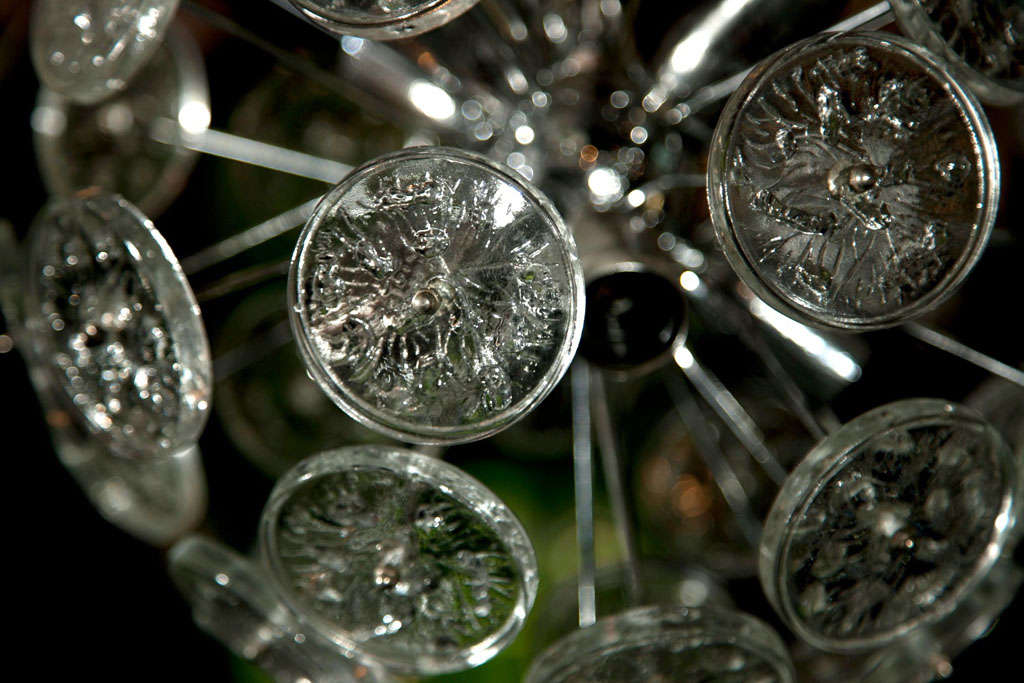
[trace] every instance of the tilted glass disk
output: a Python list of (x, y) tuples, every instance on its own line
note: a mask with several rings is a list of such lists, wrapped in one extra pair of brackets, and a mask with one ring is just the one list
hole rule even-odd
[(138, 71), (155, 53), (176, 11), (179, 0), (37, 0), (33, 9), (30, 50), (36, 73), (47, 87), (79, 103), (90, 104), (97, 102), (124, 88)]
[(291, 0), (292, 4), (311, 20), (333, 32), (340, 34), (353, 35), (380, 40), (388, 40), (411, 37), (436, 28), (456, 18), (474, 6), (479, 0)]
[(1020, 473), (1007, 445), (993, 428), (971, 410), (936, 399), (911, 399), (884, 405), (853, 420), (817, 444), (787, 478), (767, 518), (760, 550), (760, 582), (773, 605), (794, 632), (816, 648), (840, 652), (874, 648), (945, 617), (964, 602), (1015, 538), (1015, 523), (1020, 511)]
[(826, 34), (793, 45), (758, 66), (729, 100), (716, 128), (709, 157), (708, 195), (715, 232), (734, 271), (760, 298), (789, 317), (818, 326), (862, 330), (892, 326), (923, 313), (951, 295), (976, 262), (991, 232), (997, 208), (999, 169), (995, 143), (985, 115), (973, 95), (956, 83), (930, 53), (902, 38), (888, 34)]
[(158, 46), (156, 55), (124, 90), (98, 104), (86, 105), (77, 104), (54, 91), (42, 87), (32, 116), (33, 140), (39, 167), (48, 191), (56, 196), (69, 196), (84, 188), (97, 186), (120, 194), (151, 216), (160, 214), (177, 196), (187, 180), (199, 153), (179, 145), (167, 144), (153, 139), (154, 126), (167, 126), (166, 137), (177, 140), (184, 133), (200, 134), (209, 124), (210, 102), (204, 67), (196, 40), (183, 28), (176, 26), (168, 32), (167, 39)]
[(956, 672), (955, 658), (966, 648), (987, 635), (1014, 598), (1024, 579), (1024, 572), (1014, 560), (1011, 553), (1005, 553), (979, 583), (949, 616), (866, 653), (830, 653), (803, 645), (792, 655), (801, 680), (821, 681), (833, 681), (837, 683), (927, 683), (948, 678), (952, 670)]
[[(693, 609), (712, 608), (722, 610), (732, 609), (734, 604), (721, 578), (710, 570), (685, 561), (644, 559), (635, 567), (639, 597), (631, 597), (632, 590), (629, 586), (632, 569), (620, 564), (602, 567), (595, 572), (596, 603), (610, 614), (622, 612), (637, 604), (659, 604), (667, 606), (683, 606)], [(548, 585), (537, 611), (544, 614), (544, 619), (532, 623), (531, 642), (549, 644), (579, 630), (578, 596), (580, 592), (576, 575), (569, 575), (553, 585)]]
[[(238, 372), (228, 373), (218, 381), (213, 410), (218, 422), (239, 452), (274, 480), (310, 454), (343, 444), (389, 443), (390, 439), (368, 429), (339, 412), (333, 402), (309, 379), (306, 368), (293, 345), (284, 343), (271, 351), (269, 344), (259, 362)], [(286, 321), (287, 313), (280, 307), (285, 283), (276, 282), (264, 290), (254, 293), (238, 304), (224, 321), (213, 347), (214, 357), (232, 353), (253, 340), (268, 339), (268, 330), (275, 330)], [(287, 450), (279, 446), (283, 443), (289, 443)]]
[(148, 543), (158, 546), (168, 545), (198, 524), (206, 511), (207, 490), (198, 447), (191, 445), (164, 457), (139, 459), (120, 457), (110, 450), (107, 443), (97, 438), (89, 426), (83, 413), (67, 400), (60, 376), (53, 372), (48, 358), (41, 358), (32, 352), (36, 339), (25, 328), (26, 283), (23, 278), (22, 254), (11, 232), (0, 224), (0, 307), (10, 332), (20, 347), (58, 458), (77, 482), (97, 510), (107, 521)]
[(663, 681), (667, 682), (718, 681), (734, 683), (791, 683), (796, 679), (784, 644), (773, 630), (755, 618), (729, 609), (709, 607), (658, 606), (637, 608), (600, 620), (590, 627), (573, 632), (552, 645), (534, 661), (524, 679), (525, 683), (616, 683), (624, 681)]
[(168, 570), (172, 580), (191, 606), (194, 621), (205, 631), (219, 640), (239, 657), (251, 661), (277, 681), (315, 681), (319, 683), (363, 683), (391, 681), (383, 672), (345, 658), (333, 643), (324, 642), (311, 633), (303, 632), (294, 617), (268, 585), (267, 578), (258, 566), (220, 543), (195, 535), (181, 540), (169, 551)]
[(291, 262), (288, 297), (292, 328), (311, 374), (336, 404), (357, 420), (382, 433), (419, 443), (454, 443), (481, 439), (502, 429), (532, 410), (561, 379), (578, 345), (583, 319), (583, 280), (571, 234), (548, 200), (519, 176), (479, 156), (448, 148), (420, 147), (379, 158), (354, 171), (325, 196), (302, 231)]
[(377, 663), (397, 672), (424, 675), (468, 669), (489, 659), (515, 638), (532, 606), (537, 588), (537, 567), (533, 548), (520, 523), (497, 497), (477, 481), (451, 465), (431, 457), (385, 446), (358, 446), (326, 452), (305, 460), (279, 480), (263, 512), (260, 535), (262, 556), (278, 592), (303, 622), (362, 661)]
[(81, 414), (93, 432), (120, 456), (138, 457), (164, 455), (194, 445), (207, 419), (212, 388), (212, 371), (208, 343), (195, 298), (169, 246), (150, 221), (126, 200), (114, 194), (84, 193), (73, 198), (53, 201), (44, 208), (32, 226), (26, 255), (24, 297), (26, 344), (36, 364), (50, 373), (68, 406)]
[(980, 413), (1003, 435), (1011, 449), (1024, 461), (1024, 389), (1001, 378), (993, 377), (981, 383), (965, 400), (966, 405)]
[(1017, 0), (978, 0), (970, 2), (956, 2), (952, 0), (893, 0), (892, 6), (902, 31), (907, 35), (947, 60), (959, 79), (971, 88), (983, 100), (992, 104), (1013, 105), (1024, 101), (1024, 6)]
[(152, 545), (167, 546), (200, 523), (206, 511), (207, 489), (198, 446), (192, 445), (160, 458), (120, 458), (91, 432), (79, 412), (69, 405), (60, 386), (55, 386), (56, 375), (28, 353), (25, 359), (58, 457), (100, 514), (112, 524)]

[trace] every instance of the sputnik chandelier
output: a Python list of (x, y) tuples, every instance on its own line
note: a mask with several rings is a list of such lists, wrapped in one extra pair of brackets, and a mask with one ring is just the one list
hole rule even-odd
[[(280, 19), (331, 43), (331, 69), (247, 27), (245, 8), (178, 0), (34, 0), (28, 44), (41, 87), (30, 121), (40, 173), (51, 197), (25, 232), (2, 224), (4, 338), (26, 363), (59, 458), (104, 518), (146, 542), (167, 549), (168, 574), (202, 630), (277, 681), (382, 681), (476, 670), (489, 681), (509, 646), (525, 681), (925, 681), (948, 676), (960, 651), (987, 631), (1014, 595), (1023, 575), (1014, 561), (1022, 493), (1021, 370), (959, 342), (932, 320), (958, 296), (1000, 228), (1001, 148), (986, 109), (1024, 121), (1024, 5), (1010, 0), (904, 0), (830, 8), (836, 23), (788, 35), (814, 1), (714, 0), (688, 12), (647, 64), (635, 48), (644, 2), (628, 8), (613, 0), (279, 0)], [(869, 380), (871, 348), (901, 334), (993, 376), (969, 396), (922, 397), (912, 385), (839, 421), (831, 400)], [(232, 183), (246, 205), (277, 208), (182, 257), (160, 216), (188, 193), (198, 155), (233, 160), (238, 179), (257, 169), (298, 184), (279, 194), (269, 181)], [(208, 492), (200, 452), (211, 417), (256, 467), (275, 478), (248, 556), (203, 526)], [(526, 449), (570, 471), (575, 544), (544, 534), (553, 519), (497, 494), (507, 482), (463, 471), (458, 453), (484, 453), (481, 461)], [(278, 64), (270, 79), (247, 95), (228, 128), (217, 128), (197, 27), (229, 36)], [(769, 17), (789, 44), (737, 64), (735, 48)], [(708, 339), (739, 348), (764, 381), (744, 385), (747, 361), (730, 362)], [(571, 577), (546, 574), (546, 559), (572, 556)], [(730, 590), (756, 575), (760, 591)]]

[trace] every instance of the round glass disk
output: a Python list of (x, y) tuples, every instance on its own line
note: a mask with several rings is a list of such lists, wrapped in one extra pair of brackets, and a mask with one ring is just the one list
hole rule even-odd
[(795, 44), (758, 65), (729, 100), (716, 128), (709, 159), (708, 192), (712, 221), (727, 258), (739, 277), (763, 300), (787, 316), (817, 326), (861, 330), (891, 326), (923, 313), (949, 296), (964, 279), (984, 248), (995, 220), (999, 182), (996, 147), (987, 119), (973, 95), (950, 77), (946, 67), (925, 50), (896, 35), (864, 33), (823, 35)]
[(499, 431), (534, 408), (562, 377), (578, 345), (583, 319), (583, 280), (573, 240), (561, 218), (545, 197), (519, 176), (481, 157), (449, 148), (421, 147), (380, 158), (356, 170), (325, 196), (304, 228), (293, 256), (289, 278), (289, 308), (293, 330), (310, 373), (334, 402), (355, 419), (382, 433), (418, 443), (454, 443), (480, 439)]
[(36, 364), (47, 369), (71, 406), (84, 417), (89, 428), (121, 456), (164, 455), (195, 444), (208, 416), (212, 387), (212, 371), (208, 343), (195, 298), (172, 251), (152, 223), (131, 204), (119, 196), (93, 192), (49, 203), (37, 218), (30, 233), (25, 272), (25, 325)]
[(590, 627), (574, 631), (551, 646), (534, 661), (524, 679), (525, 683), (618, 683), (622, 681), (662, 681), (667, 683), (701, 681), (740, 683), (793, 683), (795, 675), (784, 644), (773, 630), (753, 617), (729, 609), (706, 607), (659, 606), (638, 608), (602, 619)]
[(495, 495), (468, 475), (436, 458), (383, 446), (359, 446), (324, 452), (299, 464), (279, 480), (264, 510), (260, 530), (262, 556), (278, 592), (303, 622), (362, 661), (379, 664), (399, 673), (430, 675), (466, 669), (488, 660), (515, 638), (533, 604), (538, 582), (534, 549), (517, 519)]
[(137, 72), (153, 55), (160, 44), (177, 8), (179, 0), (36, 0), (33, 10), (30, 51), (35, 70), (44, 85), (81, 104), (93, 104), (124, 88)]
[(767, 519), (760, 549), (760, 575), (763, 588), (778, 612), (797, 635), (819, 649), (842, 652), (873, 648), (945, 617), (965, 601), (1007, 547), (1019, 508), (1019, 473), (1008, 447), (995, 430), (971, 410), (936, 399), (913, 399), (887, 404), (854, 419), (816, 445), (785, 481)]

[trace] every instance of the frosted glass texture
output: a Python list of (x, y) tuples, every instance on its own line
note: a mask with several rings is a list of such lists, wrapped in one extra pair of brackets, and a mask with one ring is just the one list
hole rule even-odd
[(853, 651), (876, 647), (947, 616), (969, 596), (1016, 537), (1014, 529), (1019, 511), (1020, 473), (1007, 445), (993, 428), (971, 410), (934, 399), (913, 399), (888, 404), (856, 418), (815, 446), (786, 480), (767, 519), (760, 552), (760, 576), (767, 595), (787, 624), (810, 645), (831, 651)]
[(167, 454), (195, 444), (208, 416), (212, 387), (212, 372), (208, 343), (195, 298), (171, 250), (151, 222), (120, 196), (91, 192), (48, 204), (33, 224), (26, 257), (25, 324), (35, 362), (52, 374), (54, 385), (62, 388), (67, 404), (83, 416), (92, 431), (114, 451), (123, 456), (142, 457)]
[(858, 330), (886, 327), (919, 315), (948, 297), (968, 274), (984, 247), (993, 226), (998, 202), (999, 172), (995, 143), (986, 117), (972, 94), (958, 85), (930, 53), (895, 35), (863, 33), (821, 35), (786, 48), (757, 67), (730, 99), (717, 125), (709, 160), (709, 199), (715, 231), (733, 269), (756, 294), (785, 315), (813, 325)]
[(265, 508), (261, 528), (261, 548), (272, 579), (282, 596), (300, 618), (361, 660), (378, 663), (397, 672), (424, 675), (467, 669), (489, 659), (514, 639), (533, 603), (537, 586), (536, 558), (523, 528), (508, 508), (480, 483), (454, 467), (432, 457), (383, 446), (362, 446), (329, 451), (304, 461), (279, 480)]
[(559, 215), (541, 193), (513, 173), (478, 156), (447, 148), (422, 147), (383, 157), (354, 171), (323, 198), (299, 238), (289, 275), (289, 304), (292, 327), (312, 376), (339, 407), (360, 422), (383, 433), (417, 443), (453, 443), (481, 439), (502, 429), (532, 410), (561, 379), (579, 343), (583, 314), (583, 280), (573, 240)]
[(454, 19), (474, 6), (479, 0), (291, 0), (292, 4), (311, 20), (332, 31), (340, 34), (361, 36), (378, 40), (389, 40), (414, 36), (436, 28)]

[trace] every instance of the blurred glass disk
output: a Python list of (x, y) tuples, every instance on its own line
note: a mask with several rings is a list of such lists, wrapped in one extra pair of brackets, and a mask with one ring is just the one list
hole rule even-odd
[[(407, 136), (398, 127), (374, 119), (342, 97), (307, 78), (282, 70), (275, 70), (245, 95), (231, 115), (228, 131), (233, 134), (355, 166), (383, 154), (401, 149)], [(239, 163), (224, 165), (225, 184), (240, 212), (239, 223), (254, 224), (302, 203), (324, 192), (323, 182)], [(261, 193), (252, 193), (252, 187), (261, 187)]]
[[(45, 87), (41, 89), (31, 120), (38, 163), (47, 189), (51, 194), (67, 197), (84, 188), (99, 187), (121, 194), (151, 217), (159, 214), (181, 193), (198, 154), (172, 142), (180, 137), (179, 130), (198, 135), (209, 125), (210, 103), (204, 67), (196, 41), (186, 30), (175, 28), (157, 49), (157, 55), (124, 91), (98, 104), (80, 105)], [(168, 142), (155, 141), (153, 135), (160, 126), (162, 131)]]
[(945, 66), (925, 50), (893, 34), (826, 34), (793, 45), (758, 66), (731, 97), (719, 121), (712, 144), (708, 175), (710, 212), (718, 238), (734, 271), (761, 299), (789, 317), (818, 326), (862, 330), (891, 326), (924, 313), (952, 294), (981, 255), (996, 217), (1000, 172), (995, 142), (985, 115), (973, 95), (951, 78)]
[(352, 35), (379, 40), (390, 40), (410, 37), (429, 31), (454, 19), (474, 6), (479, 0), (291, 0), (292, 4), (311, 20), (323, 27), (338, 34)]
[(359, 168), (328, 193), (305, 226), (294, 252), (289, 277), (289, 307), (293, 330), (310, 373), (336, 404), (357, 420), (382, 433), (416, 443), (455, 443), (481, 439), (502, 429), (532, 410), (561, 379), (578, 345), (583, 319), (583, 280), (571, 234), (549, 201), (523, 179), (480, 156), (448, 148), (422, 147), (384, 156)]
[(998, 105), (1015, 105), (1024, 101), (1024, 5), (1018, 0), (978, 0), (967, 2), (952, 0), (893, 0), (892, 7), (902, 31), (916, 41), (947, 60), (957, 77), (986, 102)]
[(104, 519), (121, 529), (152, 545), (166, 547), (200, 523), (206, 511), (207, 489), (198, 448), (194, 445), (159, 458), (123, 458), (113, 453), (91, 432), (78, 411), (69, 408), (61, 387), (55, 385), (53, 373), (30, 354), (25, 354), (31, 379), (39, 400), (57, 456)]
[(943, 619), (968, 598), (1010, 543), (1019, 511), (1020, 473), (1007, 445), (993, 428), (971, 410), (934, 399), (911, 399), (884, 405), (853, 420), (815, 446), (789, 476), (769, 514), (761, 543), (760, 570), (762, 586), (778, 612), (796, 634), (818, 649), (841, 652), (874, 648)]
[(78, 103), (94, 104), (125, 88), (142, 66), (154, 56), (177, 9), (178, 0), (36, 0), (33, 10), (30, 51), (35, 70), (41, 82), (51, 89)]
[(49, 203), (32, 224), (26, 256), (24, 296), (26, 340), (36, 363), (50, 372), (68, 407), (81, 413), (92, 432), (120, 456), (135, 457), (166, 455), (194, 445), (207, 419), (211, 397), (212, 375), (209, 347), (196, 300), (170, 248), (150, 221), (120, 196), (93, 192)]
[(259, 360), (218, 379), (214, 400), (214, 415), (233, 443), (249, 460), (275, 479), (310, 454), (352, 443), (386, 443), (391, 441), (340, 413), (330, 400), (309, 377), (291, 337), (286, 312), (281, 306), (285, 282), (279, 281), (252, 294), (236, 305), (215, 337), (214, 356), (223, 359), (254, 353), (259, 355)]
[(791, 683), (796, 679), (783, 641), (772, 629), (755, 618), (729, 609), (706, 607), (659, 606), (638, 608), (602, 619), (592, 626), (573, 632), (544, 651), (533, 663), (524, 679), (525, 683), (619, 683), (623, 681), (642, 681), (730, 683)]
[[(638, 604), (678, 605), (693, 608), (705, 608), (732, 609), (734, 603), (721, 577), (693, 563), (673, 558), (669, 561), (649, 561), (645, 559), (632, 567), (625, 565), (611, 565), (599, 568), (595, 575), (596, 603), (609, 614), (618, 613)], [(575, 575), (571, 575), (552, 586), (547, 586), (536, 607), (537, 613), (546, 617), (532, 626), (531, 643), (547, 645), (579, 630), (578, 596), (579, 588)], [(632, 593), (630, 573), (635, 571), (636, 592)]]
[(319, 683), (352, 683), (391, 680), (377, 670), (347, 659), (333, 643), (324, 642), (311, 633), (302, 632), (297, 622), (269, 585), (266, 576), (256, 565), (224, 545), (195, 534), (181, 540), (169, 551), (168, 566), (170, 577), (191, 606), (194, 620), (198, 626), (221, 642), (239, 657), (252, 662), (277, 681), (315, 681)]
[(983, 416), (1002, 434), (1013, 451), (1024, 461), (1024, 388), (999, 377), (990, 377), (977, 387), (965, 400), (965, 404), (977, 411)]
[(266, 505), (261, 522), (261, 549), (275, 587), (294, 612), (320, 635), (334, 641), (358, 659), (379, 664), (397, 672), (424, 675), (468, 669), (489, 659), (515, 638), (533, 604), (537, 587), (537, 568), (533, 547), (516, 517), (490, 490), (457, 468), (429, 456), (383, 446), (359, 446), (325, 452), (302, 462), (279, 480)]

